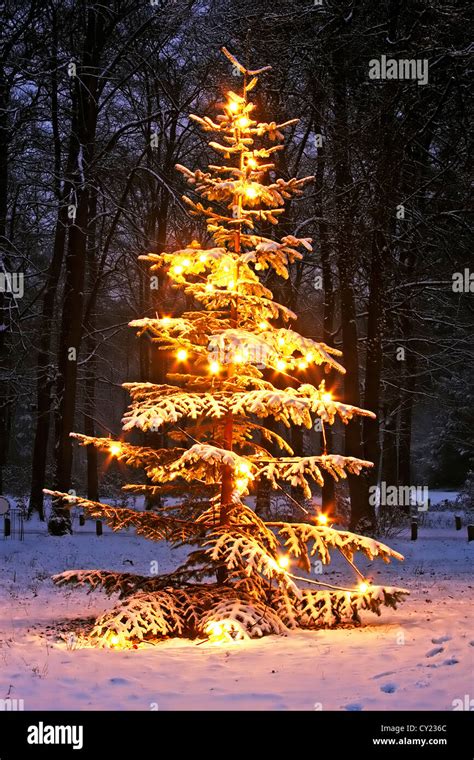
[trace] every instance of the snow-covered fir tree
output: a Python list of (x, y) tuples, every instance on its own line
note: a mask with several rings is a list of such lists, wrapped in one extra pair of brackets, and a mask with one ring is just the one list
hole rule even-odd
[[(301, 249), (311, 250), (311, 239), (287, 235), (280, 240), (262, 235), (262, 229), (277, 224), (286, 200), (301, 194), (312, 177), (286, 180), (275, 176), (274, 154), (282, 149), (283, 130), (298, 120), (281, 123), (258, 121), (249, 95), (265, 68), (249, 72), (224, 48), (225, 55), (242, 76), (242, 92), (229, 91), (218, 118), (191, 116), (204, 130), (218, 136), (209, 144), (225, 163), (211, 164), (206, 172), (176, 166), (203, 201), (184, 198), (192, 215), (205, 218), (215, 245), (206, 248), (194, 240), (184, 249), (139, 257), (148, 262), (152, 273), (165, 272), (176, 288), (182, 288), (193, 308), (178, 316), (164, 315), (132, 321), (131, 326), (151, 337), (155, 350), (173, 351), (176, 362), (168, 376), (169, 384), (126, 383), (132, 402), (125, 415), (123, 430), (163, 431), (176, 447), (157, 449), (109, 439), (73, 434), (82, 446), (94, 446), (131, 467), (144, 469), (148, 482), (123, 486), (126, 493), (163, 497), (154, 512), (117, 507), (47, 490), (54, 497), (82, 507), (89, 517), (104, 519), (115, 531), (130, 527), (146, 539), (193, 546), (183, 565), (168, 575), (145, 576), (101, 570), (70, 570), (54, 577), (55, 583), (84, 585), (120, 595), (120, 602), (97, 620), (89, 638), (99, 645), (131, 645), (139, 641), (174, 636), (232, 639), (284, 633), (291, 629), (330, 626), (346, 621), (358, 621), (361, 609), (379, 613), (382, 605), (393, 607), (409, 592), (399, 588), (372, 585), (355, 567), (352, 556), (359, 551), (371, 559), (404, 558), (374, 539), (331, 528), (327, 516), (301, 509), (302, 522), (264, 521), (245, 500), (263, 478), (275, 488), (285, 485), (301, 488), (306, 497), (311, 497), (311, 482), (323, 485), (323, 477), (343, 478), (373, 465), (369, 462), (324, 451), (321, 455), (295, 456), (287, 441), (264, 423), (271, 419), (286, 426), (311, 428), (316, 418), (331, 426), (337, 417), (347, 424), (354, 415), (373, 416), (371, 412), (334, 400), (323, 384), (295, 383), (293, 379), (315, 365), (345, 373), (337, 349), (304, 337), (290, 327), (297, 315), (276, 301), (258, 276), (268, 269), (287, 279), (291, 263), (302, 257)], [(296, 563), (310, 574), (313, 558), (327, 564), (333, 551), (340, 552), (355, 571), (355, 586), (339, 587), (313, 578), (301, 578), (292, 571)], [(288, 388), (274, 387), (275, 377), (292, 379)], [(281, 449), (281, 457), (270, 454), (269, 447)]]

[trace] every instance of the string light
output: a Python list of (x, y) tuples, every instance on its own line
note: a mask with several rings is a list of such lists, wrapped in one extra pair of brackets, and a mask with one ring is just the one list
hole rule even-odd
[(240, 364), (244, 362), (244, 357), (239, 353), (238, 353), (234, 355), (234, 361), (235, 363)]
[(276, 367), (278, 371), (283, 371), (286, 369), (286, 365), (287, 366), (285, 361), (281, 359), (279, 359), (276, 363)]
[(281, 555), (278, 560), (278, 564), (280, 568), (284, 569), (288, 567), (290, 562), (289, 557), (286, 555)]
[(279, 346), (283, 346), (285, 342), (285, 341), (283, 337), (279, 337), (277, 342)]
[(183, 266), (179, 265), (175, 265), (173, 268), (173, 271), (178, 275), (182, 274), (183, 270)]
[(313, 361), (314, 357), (312, 352), (308, 352), (305, 357), (305, 360), (308, 364), (312, 362), (310, 361)]
[(324, 513), (320, 513), (318, 516), (318, 522), (322, 525), (326, 525), (328, 521), (328, 518), (326, 514)]
[(248, 479), (246, 478), (239, 478), (235, 480), (235, 486), (239, 493), (243, 493), (246, 489), (248, 484)]
[(322, 394), (321, 399), (326, 403), (328, 403), (332, 401), (332, 396), (330, 392), (325, 392), (327, 393)]
[(176, 357), (178, 360), (179, 361), (185, 361), (187, 358), (188, 357), (188, 353), (186, 349), (179, 349), (176, 355)]
[(302, 370), (306, 370), (308, 366), (306, 362), (302, 361), (301, 360), (298, 364), (298, 369)]
[(212, 283), (207, 283), (205, 287), (206, 291), (211, 292), (215, 291), (214, 290), (214, 287)]
[(238, 103), (235, 101), (230, 101), (232, 102), (228, 103), (228, 109), (232, 112), (234, 113), (238, 111), (239, 107)]
[(249, 475), (251, 470), (250, 471), (250, 466), (245, 462), (238, 464), (238, 471), (242, 474)]
[(207, 256), (203, 254), (203, 255), (200, 256), (199, 259), (200, 262), (203, 263), (207, 261)]
[(255, 187), (251, 186), (249, 186), (245, 188), (245, 194), (248, 198), (253, 199), (257, 197), (258, 193)]
[(256, 160), (252, 157), (249, 157), (247, 161), (247, 166), (252, 169), (253, 169), (257, 168), (258, 165)]
[(218, 362), (216, 361), (212, 361), (209, 366), (209, 370), (211, 373), (212, 374), (218, 374), (220, 370), (220, 366)]
[(367, 592), (369, 588), (369, 584), (366, 582), (364, 581), (359, 584), (358, 589), (361, 593), (363, 593)]
[(234, 280), (230, 280), (227, 286), (229, 290), (233, 290), (235, 286), (235, 284)]
[(117, 456), (121, 453), (122, 449), (120, 442), (112, 442), (109, 447), (109, 450), (112, 456)]
[(242, 116), (237, 120), (237, 124), (240, 128), (244, 129), (249, 126), (250, 122), (248, 118), (244, 116)]
[(182, 261), (183, 267), (187, 267), (191, 266), (191, 261), (188, 259), (186, 259)]
[(259, 323), (259, 329), (264, 330), (266, 330), (269, 326), (269, 324), (265, 321), (263, 321)]
[(221, 644), (235, 642), (244, 637), (232, 621), (222, 620), (224, 621), (209, 621), (206, 625), (204, 631), (208, 638), (208, 641), (215, 644)]
[(161, 321), (163, 325), (167, 325), (170, 324), (171, 320), (171, 318), (166, 316), (162, 318)]

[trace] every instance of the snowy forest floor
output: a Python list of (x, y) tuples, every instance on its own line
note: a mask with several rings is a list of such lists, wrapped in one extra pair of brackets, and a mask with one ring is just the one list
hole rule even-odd
[[(384, 541), (405, 555), (405, 563), (357, 562), (376, 583), (399, 585), (411, 589), (411, 596), (395, 611), (383, 608), (381, 619), (365, 612), (362, 627), (306, 632), (222, 645), (175, 639), (153, 647), (145, 645), (137, 650), (71, 649), (57, 637), (58, 623), (71, 632), (79, 618), (93, 618), (115, 602), (102, 593), (54, 588), (49, 576), (53, 573), (74, 568), (102, 568), (149, 574), (151, 561), (159, 561), (159, 573), (171, 570), (182, 560), (182, 551), (141, 539), (130, 533), (94, 535), (94, 522), (78, 527), (74, 535), (60, 538), (48, 537), (44, 523), (29, 521), (23, 543), (16, 538), (0, 540), (0, 698), (24, 699), (24, 710), (240, 710), (452, 710), (454, 701), (472, 693), (474, 643), (472, 554), (474, 543), (467, 543), (466, 530), (455, 532), (453, 512), (436, 512), (420, 529), (418, 541), (411, 542), (407, 532)], [(344, 561), (335, 559), (324, 571), (325, 581), (350, 580)]]

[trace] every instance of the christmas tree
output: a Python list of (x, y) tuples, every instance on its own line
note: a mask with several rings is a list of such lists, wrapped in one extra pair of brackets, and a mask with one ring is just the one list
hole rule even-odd
[[(354, 566), (353, 555), (359, 551), (371, 559), (404, 558), (375, 539), (332, 528), (329, 514), (313, 514), (301, 504), (301, 522), (264, 521), (251, 506), (250, 494), (263, 478), (276, 489), (286, 484), (311, 497), (310, 481), (323, 485), (323, 473), (337, 480), (372, 466), (370, 462), (326, 452), (313, 456), (295, 456), (287, 441), (268, 425), (269, 417), (289, 429), (293, 424), (311, 429), (315, 417), (332, 426), (337, 416), (346, 424), (355, 415), (373, 416), (371, 412), (336, 401), (321, 382), (317, 387), (294, 379), (317, 365), (343, 374), (339, 350), (303, 337), (289, 327), (297, 316), (272, 296), (258, 274), (271, 272), (288, 279), (290, 264), (302, 257), (301, 248), (311, 250), (311, 240), (288, 235), (278, 240), (263, 235), (284, 211), (284, 201), (300, 194), (312, 177), (286, 180), (275, 177), (274, 155), (282, 149), (283, 129), (297, 122), (296, 118), (281, 124), (257, 121), (249, 95), (265, 68), (249, 72), (226, 49), (222, 50), (244, 82), (240, 93), (229, 91), (218, 118), (191, 116), (205, 131), (217, 134), (219, 140), (208, 143), (227, 164), (210, 164), (207, 172), (176, 166), (203, 201), (184, 197), (191, 215), (204, 217), (215, 247), (206, 248), (194, 240), (184, 249), (139, 257), (149, 263), (151, 272), (165, 271), (175, 287), (182, 288), (193, 308), (179, 316), (164, 315), (132, 321), (131, 326), (150, 337), (156, 350), (172, 351), (175, 361), (168, 375), (169, 384), (126, 383), (131, 399), (122, 429), (163, 432), (174, 446), (159, 449), (73, 433), (82, 446), (93, 446), (146, 473), (147, 482), (123, 486), (128, 494), (162, 497), (153, 512), (116, 507), (53, 491), (45, 491), (65, 503), (80, 505), (89, 517), (103, 519), (115, 530), (131, 527), (148, 539), (192, 546), (183, 564), (168, 575), (147, 576), (100, 570), (72, 570), (53, 577), (57, 584), (83, 585), (121, 594), (119, 603), (97, 620), (88, 638), (99, 645), (126, 646), (170, 636), (207, 637), (213, 640), (229, 640), (358, 621), (361, 609), (379, 614), (382, 604), (394, 608), (408, 591), (398, 588), (374, 585)], [(292, 573), (292, 562), (310, 574), (312, 557), (327, 565), (332, 550), (342, 554), (358, 578), (354, 587), (341, 587)], [(271, 455), (276, 446), (283, 456)]]

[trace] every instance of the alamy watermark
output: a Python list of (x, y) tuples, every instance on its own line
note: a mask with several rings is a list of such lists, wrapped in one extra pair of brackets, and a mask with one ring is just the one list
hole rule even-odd
[(10, 293), (17, 298), (22, 298), (24, 294), (24, 274), (16, 272), (12, 273), (8, 272), (0, 272), (0, 292), (6, 293)]
[(369, 79), (384, 80), (416, 80), (419, 86), (428, 84), (428, 59), (398, 59), (389, 58), (385, 55), (381, 55), (380, 59), (371, 59), (369, 62)]
[(427, 511), (429, 507), (429, 494), (427, 486), (404, 486), (388, 485), (384, 480), (378, 485), (369, 486), (369, 504), (373, 506), (416, 507), (418, 512)]

